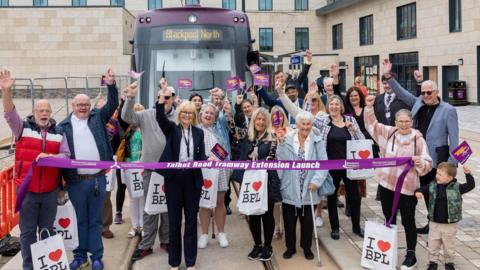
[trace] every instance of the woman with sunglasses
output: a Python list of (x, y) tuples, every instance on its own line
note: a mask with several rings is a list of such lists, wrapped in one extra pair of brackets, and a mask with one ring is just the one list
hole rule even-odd
[[(172, 270), (176, 270), (180, 267), (182, 253), (181, 249), (182, 245), (181, 238), (182, 220), (182, 216), (185, 215), (184, 234), (183, 240), (184, 246), (185, 261), (188, 270), (194, 270), (197, 256), (197, 215), (199, 208), (200, 195), (203, 182), (203, 178), (201, 169), (168, 169), (156, 171), (165, 177), (165, 191), (167, 203), (169, 222), (169, 264)], [(196, 109), (194, 103), (189, 101), (183, 102), (177, 109), (176, 123), (169, 120), (166, 116), (164, 106), (165, 98), (162, 92), (156, 106), (156, 119), (162, 131), (167, 139), (165, 148), (159, 162), (183, 162), (195, 160), (206, 160), (204, 138), (204, 131), (196, 126), (197, 122)]]

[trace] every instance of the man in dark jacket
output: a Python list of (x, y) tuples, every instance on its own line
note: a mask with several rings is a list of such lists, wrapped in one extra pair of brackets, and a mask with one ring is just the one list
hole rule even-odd
[[(78, 228), (79, 246), (73, 251), (74, 259), (70, 265), (71, 270), (80, 269), (88, 265), (87, 252), (91, 253), (92, 270), (104, 270), (102, 259), (103, 255), (102, 230), (102, 217), (103, 205), (106, 189), (105, 171), (98, 169), (64, 169), (63, 175), (67, 182), (67, 186), (71, 201), (76, 211), (78, 222)], [(118, 106), (118, 92), (115, 81), (115, 74), (110, 68), (105, 76), (108, 89), (108, 101), (102, 108), (90, 110), (91, 105), (89, 97), (83, 94), (77, 95), (72, 102), (73, 112), (64, 120), (59, 125), (65, 132), (71, 152), (72, 159), (85, 160), (92, 160), (113, 161), (113, 153), (105, 126)]]
[[(7, 70), (1, 70), (0, 75), (0, 86), (5, 114), (5, 118), (16, 139), (15, 166), (15, 182), (16, 186), (28, 185), (28, 190), (21, 204), (20, 217), (19, 221), (21, 250), (23, 261), (23, 269), (33, 269), (30, 245), (37, 241), (37, 231), (44, 228), (48, 229), (50, 234), (54, 234), (53, 226), (57, 209), (57, 197), (61, 184), (58, 168), (33, 167), (31, 179), (27, 180), (26, 176), (32, 164), (40, 158), (54, 155), (58, 157), (69, 157), (70, 153), (66, 139), (51, 117), (52, 110), (48, 100), (38, 100), (33, 109), (33, 115), (23, 121), (19, 115), (13, 102), (11, 88), (15, 81)], [(40, 235), (41, 239), (48, 235)]]
[(398, 98), (390, 87), (386, 78), (382, 74), (381, 80), (385, 92), (375, 97), (374, 109), (375, 115), (379, 123), (391, 126), (395, 126), (395, 115), (399, 110), (404, 109), (411, 110), (411, 107), (406, 104), (400, 99)]

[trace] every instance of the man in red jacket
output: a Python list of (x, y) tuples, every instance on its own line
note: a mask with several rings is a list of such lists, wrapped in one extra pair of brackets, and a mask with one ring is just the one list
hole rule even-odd
[[(19, 115), (13, 102), (11, 88), (15, 81), (8, 70), (0, 70), (0, 86), (5, 114), (5, 118), (16, 139), (15, 166), (15, 183), (18, 188), (22, 184), (27, 173), (33, 162), (43, 157), (51, 156), (70, 157), (70, 152), (66, 139), (51, 117), (52, 110), (48, 100), (38, 100), (33, 108), (32, 115), (23, 120)], [(19, 224), (21, 232), (20, 236), (21, 250), (23, 261), (23, 269), (33, 269), (30, 245), (37, 241), (36, 231), (47, 227), (51, 235), (54, 235), (53, 224), (56, 216), (57, 206), (57, 198), (61, 184), (59, 169), (36, 166), (33, 170), (31, 181), (20, 211), (20, 219)], [(42, 239), (48, 235), (42, 235)]]

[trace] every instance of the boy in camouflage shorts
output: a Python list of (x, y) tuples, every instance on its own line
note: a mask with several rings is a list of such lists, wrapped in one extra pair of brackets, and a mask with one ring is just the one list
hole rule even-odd
[(461, 195), (472, 190), (475, 186), (474, 180), (469, 168), (464, 166), (463, 169), (466, 176), (466, 183), (461, 184), (456, 181), (457, 168), (455, 164), (444, 162), (437, 166), (436, 181), (432, 181), (430, 184), (419, 189), (415, 193), (416, 197), (419, 199), (425, 196), (425, 200), (429, 200), (430, 204), (428, 209), (429, 227), (428, 243), (429, 249), (429, 264), (427, 270), (437, 270), (440, 259), (440, 249), (443, 243), (445, 266), (445, 270), (454, 270), (455, 241), (457, 229), (457, 224), (462, 218), (462, 199)]

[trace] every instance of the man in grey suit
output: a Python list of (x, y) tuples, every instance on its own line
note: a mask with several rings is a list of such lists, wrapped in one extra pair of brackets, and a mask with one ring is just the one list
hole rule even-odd
[[(435, 82), (429, 80), (422, 82), (420, 96), (416, 97), (403, 88), (391, 75), (392, 63), (386, 58), (383, 63), (384, 75), (387, 79), (389, 85), (399, 99), (412, 108), (412, 113), (414, 121), (414, 127), (420, 131), (426, 140), (430, 156), (433, 158), (433, 168), (431, 172), (420, 178), (420, 183), (422, 187), (428, 184), (435, 179), (436, 173), (436, 168), (439, 163), (447, 161), (456, 164), (456, 160), (451, 155), (452, 151), (458, 146), (459, 140), (459, 133), (457, 112), (455, 108), (438, 97), (439, 91)], [(422, 235), (428, 233), (428, 225), (416, 231)], [(427, 207), (429, 202), (425, 200)]]

